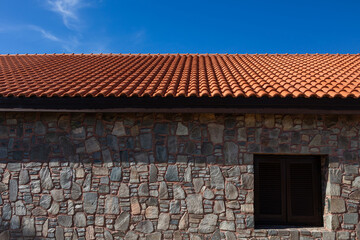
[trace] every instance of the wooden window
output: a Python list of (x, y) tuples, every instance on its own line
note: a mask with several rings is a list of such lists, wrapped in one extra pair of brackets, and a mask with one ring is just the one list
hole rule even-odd
[(319, 157), (313, 156), (287, 156), (265, 155), (257, 155), (255, 159), (255, 221), (256, 226), (261, 225), (291, 225), (314, 226), (322, 226), (321, 196), (321, 175), (320, 166), (321, 162)]

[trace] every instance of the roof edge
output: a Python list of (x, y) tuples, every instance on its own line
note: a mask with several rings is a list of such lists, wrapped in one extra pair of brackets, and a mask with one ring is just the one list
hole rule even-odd
[(313, 113), (360, 114), (360, 100), (351, 98), (272, 98), (265, 97), (259, 98), (254, 97), (246, 98), (198, 97), (100, 97), (74, 97), (32, 98), (0, 97), (0, 111), (45, 111), (64, 112), (68, 111), (85, 112), (195, 112), (252, 113)]

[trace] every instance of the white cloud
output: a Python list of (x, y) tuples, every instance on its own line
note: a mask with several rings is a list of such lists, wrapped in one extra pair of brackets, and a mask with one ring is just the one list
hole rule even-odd
[(39, 26), (35, 25), (8, 25), (4, 26), (0, 25), (0, 32), (1, 34), (5, 34), (11, 32), (19, 32), (30, 31), (40, 35), (44, 39), (52, 41), (61, 46), (62, 49), (67, 52), (71, 52), (75, 51), (78, 47), (79, 45), (79, 41), (77, 37), (75, 36), (69, 36), (65, 38), (56, 36), (50, 32)]
[(32, 25), (28, 25), (28, 28), (35, 31), (40, 32), (43, 37), (50, 40), (58, 42), (59, 42), (63, 41), (49, 32), (38, 26)]
[(53, 41), (59, 42), (63, 41), (48, 31), (39, 26), (29, 24), (31, 25), (8, 25), (4, 26), (0, 25), (0, 32), (6, 33), (9, 32), (30, 31), (28, 30), (32, 31), (39, 32), (43, 38)]
[(68, 28), (71, 29), (77, 29), (79, 21), (78, 10), (83, 7), (88, 6), (81, 1), (83, 0), (47, 0), (51, 10), (57, 13), (62, 17), (64, 25)]
[(77, 37), (71, 36), (67, 38), (60, 38), (54, 35), (40, 27), (35, 25), (28, 25), (28, 28), (37, 32), (41, 33), (42, 37), (49, 40), (59, 43), (64, 50), (68, 52), (72, 52), (78, 47), (79, 43), (78, 39)]

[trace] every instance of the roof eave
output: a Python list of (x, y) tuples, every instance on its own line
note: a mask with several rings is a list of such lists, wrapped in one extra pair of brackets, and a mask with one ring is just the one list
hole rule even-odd
[(353, 98), (293, 98), (289, 97), (285, 98), (273, 97), (275, 98), (263, 97), (259, 98), (255, 97), (246, 98), (218, 97), (89, 97), (85, 98), (81, 97), (41, 97), (32, 97), (28, 98), (24, 97), (19, 98), (15, 97), (0, 97), (0, 111), (33, 112), (153, 112), (196, 113), (248, 113), (297, 114), (301, 113), (306, 114), (360, 114), (360, 100)]

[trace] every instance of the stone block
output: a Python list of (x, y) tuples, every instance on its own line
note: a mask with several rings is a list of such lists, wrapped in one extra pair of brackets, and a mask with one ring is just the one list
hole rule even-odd
[(189, 221), (189, 217), (187, 212), (185, 212), (180, 219), (179, 224), (179, 229), (182, 230), (187, 229), (188, 227)]
[(239, 150), (238, 145), (233, 142), (225, 142), (224, 146), (224, 150), (225, 164), (230, 165), (235, 165), (239, 163), (238, 157), (239, 153)]
[(84, 211), (89, 214), (94, 214), (97, 208), (98, 196), (98, 194), (93, 192), (88, 192), (83, 194), (84, 197), (83, 202)]
[(242, 174), (241, 176), (242, 184), (244, 189), (248, 189), (252, 190), (254, 187), (254, 175), (252, 174)]
[(35, 216), (45, 216), (47, 215), (47, 211), (43, 208), (41, 207), (37, 207), (32, 210), (32, 215)]
[(185, 199), (185, 193), (180, 184), (174, 184), (173, 186), (173, 190), (174, 198), (177, 199), (181, 199), (179, 200)]
[(178, 172), (178, 167), (175, 165), (168, 165), (167, 170), (165, 176), (165, 180), (169, 182), (175, 182), (179, 181)]
[(211, 187), (213, 188), (220, 189), (224, 189), (224, 178), (222, 173), (219, 167), (217, 166), (210, 166), (210, 177)]
[(169, 198), (168, 189), (166, 182), (162, 181), (161, 183), (160, 181), (159, 188), (159, 198), (162, 199), (167, 199)]
[(44, 209), (48, 209), (50, 208), (52, 199), (50, 195), (42, 195), (40, 199), (40, 206), (44, 208)]
[(330, 240), (335, 240), (336, 238), (336, 233), (334, 232), (323, 232), (323, 239)]
[(22, 236), (27, 237), (35, 237), (36, 233), (35, 226), (35, 219), (31, 217), (24, 216), (22, 219), (22, 225), (21, 223), (22, 229)]
[(202, 220), (201, 221), (199, 225), (199, 233), (207, 234), (212, 233), (214, 232), (217, 224), (218, 216), (214, 214), (206, 214)]
[(122, 121), (117, 121), (117, 123), (116, 121), (113, 129), (112, 134), (113, 135), (117, 136), (119, 137), (124, 136), (126, 135), (126, 131), (124, 125)]
[(256, 115), (254, 114), (245, 114), (245, 126), (248, 127), (255, 127), (256, 125)]
[(203, 214), (203, 205), (202, 198), (201, 194), (190, 194), (186, 197), (186, 201), (188, 212), (194, 214)]
[(235, 231), (235, 223), (232, 221), (223, 221), (221, 222), (220, 223), (220, 230), (225, 231)]
[(292, 130), (293, 126), (293, 121), (292, 116), (288, 115), (285, 115), (282, 120), (283, 130), (286, 131)]
[(126, 212), (123, 212), (116, 218), (114, 226), (115, 230), (123, 232), (126, 232), (128, 230), (130, 222), (130, 213), (125, 211)]
[(158, 232), (154, 232), (156, 233), (153, 233), (146, 235), (146, 240), (161, 240), (162, 234)]
[(136, 225), (135, 229), (137, 229), (135, 230), (143, 233), (152, 233), (154, 231), (154, 227), (152, 222), (149, 220), (145, 220), (140, 222)]
[(188, 135), (188, 127), (183, 124), (184, 123), (179, 122), (177, 125), (176, 135), (178, 135), (183, 136)]
[(97, 176), (108, 176), (109, 172), (108, 168), (104, 167), (92, 167), (92, 173)]
[(237, 199), (238, 195), (238, 191), (236, 187), (232, 183), (228, 182), (227, 184), (226, 182), (225, 191), (225, 195), (227, 199), (232, 200)]
[(41, 187), (44, 189), (49, 190), (53, 188), (53, 184), (50, 171), (48, 167), (47, 167), (40, 169), (40, 173)]
[(325, 218), (325, 227), (329, 230), (335, 230), (339, 229), (340, 225), (340, 223), (339, 219), (337, 215), (327, 215)]
[[(10, 229), (14, 230), (15, 229), (19, 229), (21, 225), (20, 223), (20, 219), (19, 216), (13, 215), (10, 221)], [(0, 237), (0, 239), (4, 239), (2, 238)]]
[(76, 200), (78, 200), (82, 194), (82, 189), (80, 185), (78, 183), (74, 182), (72, 185), (71, 190), (71, 199)]
[(74, 216), (74, 223), (75, 227), (80, 227), (78, 228), (86, 227), (86, 217), (84, 213), (82, 212), (77, 212)]
[(345, 231), (340, 231), (336, 233), (337, 237), (338, 240), (346, 240), (350, 239), (350, 233)]
[(162, 230), (168, 230), (170, 221), (170, 215), (167, 213), (160, 213), (158, 221), (157, 229)]
[(17, 180), (13, 179), (12, 178), (9, 182), (9, 200), (13, 202), (17, 200), (18, 192), (18, 184)]
[(64, 240), (64, 229), (61, 227), (57, 226), (55, 232), (55, 239), (58, 240)]
[(70, 189), (71, 187), (73, 174), (72, 169), (68, 168), (63, 168), (63, 169), (60, 173), (60, 184), (63, 189)]
[(120, 213), (119, 198), (114, 196), (108, 196), (110, 195), (106, 196), (105, 205), (105, 214), (116, 214), (116, 215)]
[(19, 183), (20, 185), (24, 185), (28, 183), (29, 183), (30, 179), (28, 171), (29, 170), (23, 169), (20, 171), (19, 178)]
[(326, 195), (329, 196), (340, 196), (341, 190), (340, 186), (339, 184), (335, 184), (328, 182), (326, 185)]
[(167, 162), (168, 158), (168, 156), (167, 147), (163, 145), (156, 145), (155, 148), (156, 157), (156, 161), (160, 163), (164, 163)]
[(52, 191), (51, 189), (51, 193), (50, 191), (52, 197), (54, 201), (60, 202), (64, 201), (64, 194), (62, 189), (53, 189)]
[(219, 144), (223, 142), (223, 139), (224, 125), (212, 123), (211, 122), (208, 126), (208, 129), (210, 136), (211, 141), (215, 144)]
[(154, 206), (150, 206), (146, 209), (145, 213), (145, 217), (148, 219), (157, 219), (159, 214), (159, 210), (158, 207)]
[(149, 195), (149, 187), (148, 183), (144, 183), (140, 184), (140, 185), (138, 189), (138, 195), (141, 197), (148, 197)]
[(59, 215), (57, 218), (57, 220), (58, 224), (64, 227), (71, 227), (72, 225), (72, 216), (64, 215)]
[(95, 152), (100, 151), (100, 145), (98, 141), (95, 137), (92, 137), (88, 139), (85, 142), (85, 148), (87, 153), (90, 154), (94, 153)]
[(329, 198), (330, 213), (341, 213), (345, 212), (346, 208), (345, 206), (345, 202), (344, 199), (340, 198), (331, 198), (330, 200)]
[(202, 188), (204, 185), (204, 179), (202, 178), (194, 178), (193, 180), (193, 184), (195, 192), (198, 193), (199, 193)]
[(213, 206), (214, 210), (213, 208), (214, 213), (218, 214), (221, 213), (225, 212), (225, 206), (224, 201), (220, 200), (216, 200), (215, 202), (214, 200), (214, 208)]
[(359, 223), (359, 217), (358, 213), (347, 213), (345, 214), (344, 215), (344, 224), (355, 224)]

